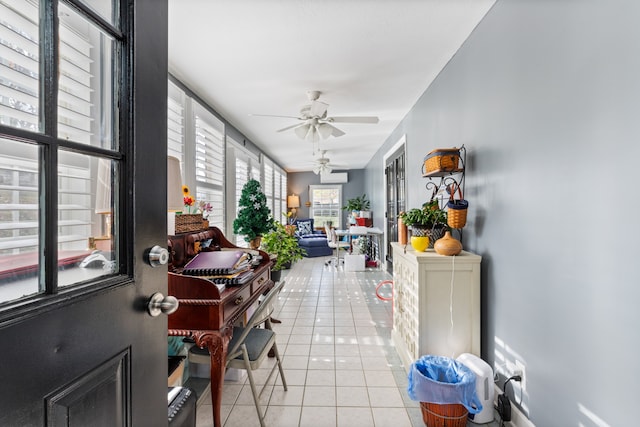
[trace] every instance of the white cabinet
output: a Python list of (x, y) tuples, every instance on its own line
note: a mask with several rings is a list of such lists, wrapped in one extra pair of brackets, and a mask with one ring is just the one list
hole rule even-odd
[(454, 257), (440, 255), (431, 250), (424, 252), (416, 252), (411, 247), (392, 242), (394, 290), (392, 339), (406, 369), (416, 360), (424, 354), (433, 354), (455, 358), (462, 353), (470, 353), (480, 356), (480, 269), (481, 257), (465, 251)]

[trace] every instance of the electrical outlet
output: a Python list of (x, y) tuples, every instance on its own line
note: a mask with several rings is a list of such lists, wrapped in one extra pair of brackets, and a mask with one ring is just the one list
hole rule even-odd
[(521, 376), (520, 387), (521, 387), (523, 392), (526, 391), (526, 384), (525, 365), (521, 362), (517, 360), (515, 362), (515, 368), (518, 372), (519, 370), (519, 375)]
[(521, 362), (515, 359), (515, 363), (506, 360), (506, 374), (507, 378), (518, 375), (521, 377), (521, 381), (517, 382), (512, 380), (511, 383), (514, 388), (521, 387), (523, 392), (526, 391), (526, 384), (525, 365)]

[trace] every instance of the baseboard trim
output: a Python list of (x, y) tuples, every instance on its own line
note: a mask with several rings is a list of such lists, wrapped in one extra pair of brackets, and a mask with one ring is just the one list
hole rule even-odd
[[(514, 403), (511, 407), (512, 411), (511, 416), (511, 421), (505, 423), (505, 426), (510, 427), (536, 427), (528, 418)], [(496, 400), (499, 394), (502, 394), (502, 390), (496, 385), (494, 385), (495, 392), (494, 395)], [(497, 399), (493, 404), (497, 405)]]

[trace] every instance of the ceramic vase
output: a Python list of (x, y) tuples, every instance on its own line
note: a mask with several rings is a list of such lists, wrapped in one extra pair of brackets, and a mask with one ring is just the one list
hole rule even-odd
[(407, 227), (403, 222), (401, 218), (398, 218), (398, 241), (400, 245), (406, 245), (407, 243)]
[(462, 245), (460, 241), (451, 236), (450, 231), (446, 231), (444, 237), (437, 240), (434, 244), (434, 248), (435, 252), (441, 255), (451, 256), (459, 254), (462, 250)]
[(413, 249), (419, 252), (423, 252), (428, 248), (429, 244), (429, 240), (430, 240), (428, 236), (411, 236), (410, 242)]

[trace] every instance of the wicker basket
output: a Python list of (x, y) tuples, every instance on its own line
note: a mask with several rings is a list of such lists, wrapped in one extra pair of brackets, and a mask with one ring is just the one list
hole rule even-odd
[(432, 151), (424, 158), (423, 170), (423, 174), (426, 174), (434, 172), (449, 172), (458, 169), (460, 157), (460, 149), (455, 147), (450, 149), (444, 149), (440, 148)]
[(439, 239), (443, 237), (445, 233), (445, 227), (441, 226), (442, 227), (419, 226), (413, 225), (409, 227), (411, 231), (411, 236), (419, 237), (424, 236), (429, 236), (429, 243), (428, 248), (433, 248), (433, 244)]
[(203, 220), (201, 214), (181, 214), (175, 216), (175, 233), (182, 233), (203, 230)]
[(459, 185), (456, 185), (452, 188), (457, 189), (460, 199), (454, 199), (455, 190), (450, 191), (450, 199), (447, 204), (447, 222), (449, 227), (458, 229), (463, 228), (466, 224), (468, 205), (469, 207), (468, 201), (463, 199), (463, 195)]
[(464, 427), (467, 425), (468, 411), (462, 404), (437, 404), (426, 402), (422, 402), (420, 403), (423, 419), (427, 427)]

